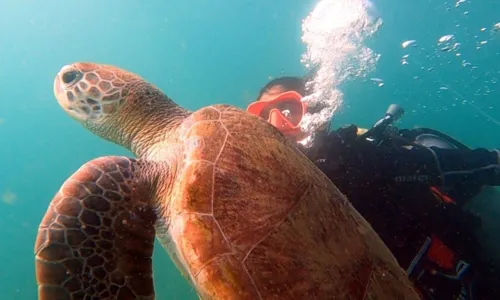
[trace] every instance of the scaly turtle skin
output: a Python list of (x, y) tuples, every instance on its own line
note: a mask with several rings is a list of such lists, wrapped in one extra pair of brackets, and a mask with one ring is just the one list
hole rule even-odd
[(102, 157), (86, 163), (67, 180), (53, 199), (40, 226), (35, 246), (37, 279), (40, 300), (95, 299), (154, 299), (152, 260), (154, 237), (158, 237), (183, 275), (190, 281), (202, 299), (418, 299), (404, 272), (376, 234), (336, 188), (295, 146), (264, 120), (227, 105), (210, 106), (191, 113), (178, 106), (159, 90), (136, 75), (114, 67), (89, 63), (76, 63), (65, 67), (57, 75), (54, 85), (55, 96), (66, 112), (96, 134), (132, 150), (138, 159), (122, 157)]

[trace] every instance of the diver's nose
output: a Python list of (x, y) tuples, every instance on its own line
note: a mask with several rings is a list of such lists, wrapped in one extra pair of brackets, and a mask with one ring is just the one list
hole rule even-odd
[(287, 120), (281, 116), (280, 111), (276, 109), (272, 109), (270, 112), (269, 118), (268, 121), (270, 123), (277, 128), (280, 129), (286, 126), (287, 124)]

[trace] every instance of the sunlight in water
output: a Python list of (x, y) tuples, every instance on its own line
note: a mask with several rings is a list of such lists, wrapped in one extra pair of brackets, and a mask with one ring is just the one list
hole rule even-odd
[(0, 198), (3, 203), (9, 205), (11, 205), (15, 203), (17, 199), (17, 195), (12, 192), (8, 190), (7, 190), (3, 192)]

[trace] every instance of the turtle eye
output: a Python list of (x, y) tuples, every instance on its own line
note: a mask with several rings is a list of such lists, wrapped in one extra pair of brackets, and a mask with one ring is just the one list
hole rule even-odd
[(62, 76), (62, 79), (63, 83), (67, 84), (74, 83), (78, 78), (79, 80), (82, 76), (81, 72), (74, 70), (73, 70), (65, 72)]

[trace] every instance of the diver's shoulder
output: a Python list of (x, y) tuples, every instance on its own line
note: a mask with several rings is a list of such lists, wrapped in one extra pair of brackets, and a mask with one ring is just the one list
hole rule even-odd
[(349, 147), (356, 142), (357, 134), (356, 136), (357, 126), (355, 125), (348, 125), (332, 130), (328, 129), (316, 132), (314, 140), (312, 147), (322, 149), (330, 152), (333, 151), (337, 152)]

